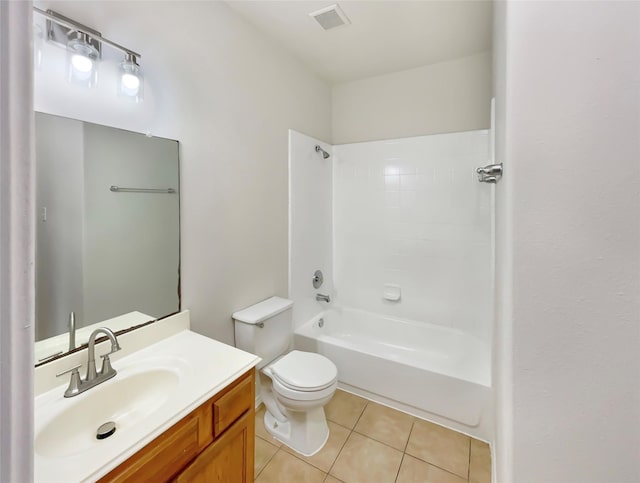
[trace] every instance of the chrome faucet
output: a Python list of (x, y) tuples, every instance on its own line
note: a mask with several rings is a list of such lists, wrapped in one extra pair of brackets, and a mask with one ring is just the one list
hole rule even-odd
[(105, 380), (116, 375), (116, 371), (111, 367), (109, 355), (120, 350), (121, 348), (114, 333), (108, 328), (105, 327), (94, 330), (90, 336), (88, 343), (88, 363), (86, 377), (86, 383), (94, 380), (98, 377), (96, 369), (95, 358), (95, 340), (98, 334), (102, 333), (108, 337), (111, 343), (111, 351), (105, 355), (101, 356), (103, 360), (100, 376), (108, 375)]
[[(81, 378), (79, 372), (80, 365), (79, 365), (55, 375), (58, 377), (71, 372), (71, 377), (69, 385), (63, 397), (72, 397), (82, 393), (91, 388), (115, 376), (117, 371), (112, 368), (109, 356), (121, 349), (116, 336), (110, 329), (103, 327), (94, 330), (90, 336), (88, 343), (88, 359), (87, 370), (85, 379)], [(101, 356), (103, 360), (101, 370), (98, 375), (95, 362), (95, 341), (99, 334), (105, 334), (111, 343), (111, 350), (106, 354)]]
[(330, 302), (330, 296), (328, 295), (318, 293), (317, 295), (316, 293), (316, 301), (322, 301), (328, 303)]

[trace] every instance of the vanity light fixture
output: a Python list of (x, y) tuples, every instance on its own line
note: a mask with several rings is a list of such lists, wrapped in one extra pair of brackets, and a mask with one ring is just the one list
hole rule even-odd
[(47, 19), (47, 40), (66, 49), (67, 51), (68, 81), (90, 87), (94, 87), (97, 82), (97, 73), (98, 63), (102, 58), (102, 46), (106, 45), (125, 54), (124, 60), (120, 65), (118, 84), (118, 92), (123, 96), (139, 102), (143, 99), (144, 85), (144, 78), (139, 64), (140, 54), (106, 38), (98, 31), (79, 23), (52, 10), (43, 10), (33, 6), (33, 11)]

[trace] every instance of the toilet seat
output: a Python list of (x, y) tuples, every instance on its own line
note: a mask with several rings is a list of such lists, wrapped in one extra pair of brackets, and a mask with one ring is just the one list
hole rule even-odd
[(275, 393), (277, 393), (279, 397), (283, 397), (289, 400), (299, 402), (312, 402), (319, 401), (323, 399), (331, 397), (336, 390), (337, 386), (337, 381), (335, 381), (330, 385), (322, 390), (312, 391), (303, 391), (289, 388), (280, 383), (277, 379), (273, 379), (272, 387)]
[(268, 367), (272, 379), (281, 386), (293, 391), (308, 392), (316, 392), (321, 391), (333, 385), (337, 379), (337, 369), (334, 363), (327, 358), (319, 354), (294, 350), (276, 361)]

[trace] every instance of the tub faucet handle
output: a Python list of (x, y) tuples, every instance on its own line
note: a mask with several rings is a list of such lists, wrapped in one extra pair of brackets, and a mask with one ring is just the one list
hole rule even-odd
[(312, 284), (315, 289), (317, 289), (321, 287), (324, 279), (322, 271), (318, 270), (316, 270), (312, 279)]
[(491, 164), (475, 169), (478, 176), (478, 181), (488, 183), (495, 183), (501, 179), (503, 172), (503, 167), (501, 163), (499, 164)]

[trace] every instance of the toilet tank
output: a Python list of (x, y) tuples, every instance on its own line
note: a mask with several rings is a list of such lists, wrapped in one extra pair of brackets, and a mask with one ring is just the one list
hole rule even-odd
[(237, 348), (257, 355), (262, 358), (258, 368), (263, 367), (287, 351), (290, 343), (293, 328), (292, 321), (292, 309), (293, 301), (279, 297), (272, 297), (233, 314), (235, 333), (235, 343)]

